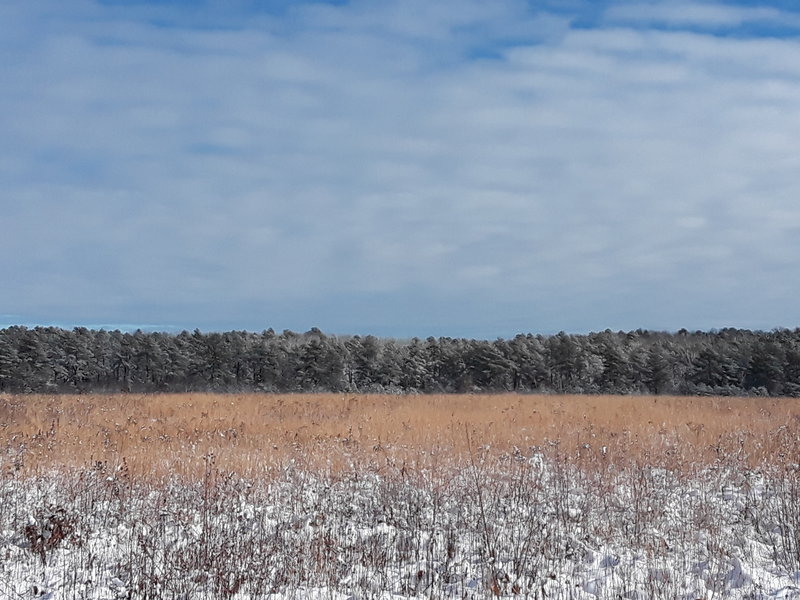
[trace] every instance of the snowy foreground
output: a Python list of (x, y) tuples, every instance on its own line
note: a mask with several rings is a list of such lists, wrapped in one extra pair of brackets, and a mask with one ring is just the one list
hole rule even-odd
[(776, 470), (733, 468), (730, 463), (688, 473), (631, 464), (579, 469), (570, 462), (519, 454), (496, 457), (478, 456), (455, 465), (428, 458), (429, 468), (356, 468), (344, 473), (307, 472), (291, 464), (254, 481), (210, 469), (198, 482), (136, 482), (124, 469), (96, 465), (94, 469), (25, 476), (11, 472), (0, 481), (0, 598), (107, 599), (406, 598), (486, 598), (637, 599), (800, 598), (800, 483), (796, 466)]

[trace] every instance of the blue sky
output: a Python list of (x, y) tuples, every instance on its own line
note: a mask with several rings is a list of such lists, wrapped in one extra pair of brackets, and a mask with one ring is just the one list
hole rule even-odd
[(8, 0), (0, 4), (0, 277), (0, 324), (48, 324), (163, 329), (306, 329), (402, 337), (440, 335), (491, 338), (525, 332), (742, 327), (765, 329), (800, 326), (800, 61), (800, 11), (793, 2), (430, 0), (131, 2), (116, 0)]

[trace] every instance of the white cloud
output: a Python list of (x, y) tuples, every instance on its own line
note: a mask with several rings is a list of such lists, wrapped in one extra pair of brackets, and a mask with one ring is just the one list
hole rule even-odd
[(770, 22), (781, 25), (797, 27), (800, 23), (797, 15), (769, 7), (752, 7), (734, 6), (713, 2), (691, 2), (651, 1), (622, 4), (610, 7), (606, 12), (606, 18), (611, 21), (617, 21), (633, 23), (659, 23), (677, 26), (694, 25), (712, 27), (733, 27), (752, 22)]
[[(236, 30), (164, 29), (121, 10), (81, 2), (74, 11), (6, 6), (1, 34), (9, 49), (0, 96), (0, 175), (8, 184), (0, 206), (14, 224), (0, 242), (0, 277), (19, 283), (4, 292), (3, 311), (16, 314), (89, 313), (99, 319), (129, 320), (135, 307), (149, 307), (144, 320), (183, 318), (200, 326), (217, 318), (209, 310), (272, 319), (280, 307), (303, 310), (324, 329), (358, 321), (345, 304), (326, 308), (326, 298), (381, 298), (391, 304), (374, 318), (398, 332), (415, 309), (440, 314), (463, 331), (492, 311), (504, 312), (520, 329), (604, 328), (611, 308), (591, 299), (628, 292), (629, 320), (621, 326), (680, 326), (692, 320), (691, 306), (662, 323), (659, 311), (673, 311), (678, 293), (698, 304), (716, 303), (731, 320), (751, 315), (730, 301), (753, 286), (797, 279), (785, 257), (798, 255), (798, 155), (793, 149), (800, 136), (800, 43), (792, 39), (737, 39), (686, 32), (626, 28), (633, 5), (610, 9), (615, 28), (568, 29), (564, 18), (528, 14), (521, 2), (403, 3), (388, 1), (293, 9), (291, 25), (267, 16)], [(756, 12), (704, 4), (696, 19), (754, 19)], [(788, 286), (783, 302), (775, 300), (773, 324), (793, 325), (795, 288)], [(12, 31), (20, 21), (32, 29), (44, 21), (46, 35), (21, 41)], [(487, 52), (490, 38), (514, 39)], [(416, 294), (428, 300), (410, 307), (405, 299)], [(774, 250), (757, 256), (750, 249), (767, 245)]]

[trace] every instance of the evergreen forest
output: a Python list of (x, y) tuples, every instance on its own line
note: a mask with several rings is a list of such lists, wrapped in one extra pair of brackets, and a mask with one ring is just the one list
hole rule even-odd
[(15, 326), (0, 330), (0, 392), (18, 393), (161, 392), (211, 391), (248, 392), (453, 393), (487, 392), (800, 396), (800, 329), (781, 329), (768, 332), (733, 329), (673, 333), (646, 331), (543, 335), (524, 335), (492, 341), (444, 337), (402, 340), (363, 336), (329, 336), (315, 328), (305, 333), (264, 331), (257, 333), (243, 331), (162, 333)]

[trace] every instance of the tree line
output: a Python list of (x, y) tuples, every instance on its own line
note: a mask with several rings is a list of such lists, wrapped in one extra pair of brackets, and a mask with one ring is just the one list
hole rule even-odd
[(386, 392), (390, 393), (495, 392), (800, 396), (800, 330), (755, 331), (735, 329), (670, 333), (639, 330), (628, 332), (606, 331), (588, 334), (524, 335), (492, 341), (445, 337), (401, 340), (362, 336), (329, 336), (315, 328), (305, 333), (265, 331), (259, 333), (243, 331), (162, 333), (135, 332), (15, 326), (0, 330), (0, 392), (175, 392), (198, 391), (264, 392)]

